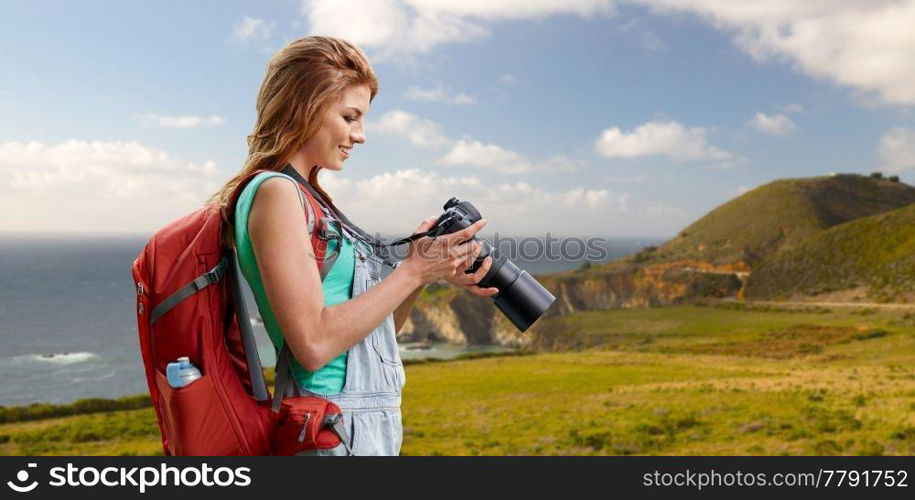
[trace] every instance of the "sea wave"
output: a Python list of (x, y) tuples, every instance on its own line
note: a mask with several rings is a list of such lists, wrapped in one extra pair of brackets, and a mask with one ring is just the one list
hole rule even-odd
[(97, 376), (81, 377), (74, 377), (69, 381), (73, 384), (78, 384), (84, 382), (96, 382), (114, 377), (118, 371), (115, 370), (111, 370), (107, 372)]
[(97, 354), (90, 352), (64, 352), (62, 353), (30, 354), (15, 357), (21, 360), (44, 362), (61, 365), (66, 365), (88, 361), (101, 358)]

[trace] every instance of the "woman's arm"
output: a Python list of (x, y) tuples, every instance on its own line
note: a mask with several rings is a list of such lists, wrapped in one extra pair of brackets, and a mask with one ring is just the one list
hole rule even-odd
[(480, 222), (464, 230), (432, 240), (426, 237), (416, 241), (423, 251), (415, 252), (379, 284), (355, 298), (333, 306), (324, 307), (322, 286), (296, 187), (285, 179), (267, 179), (258, 189), (249, 217), (248, 228), (257, 262), (268, 300), (292, 354), (306, 370), (315, 371), (369, 334), (380, 322), (426, 283), (455, 275), (459, 267), (479, 251), (479, 245), (460, 245), (484, 225)]

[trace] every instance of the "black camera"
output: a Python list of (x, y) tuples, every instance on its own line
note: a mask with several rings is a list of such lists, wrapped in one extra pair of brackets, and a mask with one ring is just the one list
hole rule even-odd
[[(474, 237), (473, 239), (481, 242), (482, 248), (476, 260), (465, 272), (469, 274), (476, 271), (487, 256), (493, 257), (490, 269), (478, 284), (482, 287), (496, 287), (500, 292), (493, 296), (495, 304), (522, 333), (541, 316), (555, 301), (555, 297), (527, 272), (520, 269), (507, 257), (502, 256), (485, 240)], [(445, 212), (439, 217), (428, 235), (433, 237), (456, 232), (468, 227), (482, 219), (479, 211), (469, 202), (453, 197), (444, 204)]]

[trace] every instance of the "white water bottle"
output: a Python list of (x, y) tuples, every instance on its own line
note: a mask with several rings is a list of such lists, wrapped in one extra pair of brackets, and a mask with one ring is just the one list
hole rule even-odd
[(201, 372), (190, 362), (189, 357), (179, 357), (176, 362), (168, 363), (166, 370), (167, 381), (171, 387), (176, 388), (184, 387), (201, 377)]

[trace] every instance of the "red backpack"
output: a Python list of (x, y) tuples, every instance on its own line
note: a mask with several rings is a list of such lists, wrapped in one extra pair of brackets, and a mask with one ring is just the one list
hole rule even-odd
[[(285, 346), (278, 355), (275, 390), (272, 403), (261, 369), (250, 321), (240, 287), (241, 280), (234, 249), (224, 244), (224, 232), (234, 217), (211, 207), (205, 207), (173, 222), (155, 233), (132, 265), (137, 294), (137, 316), (140, 347), (151, 398), (154, 406), (166, 455), (290, 455), (305, 449), (326, 449), (348, 444), (340, 408), (325, 399), (314, 397), (299, 397), (290, 372), (291, 355)], [(322, 206), (299, 177), (298, 186), (304, 197), (309, 230), (323, 280), (337, 255), (326, 256), (327, 240), (335, 236), (327, 230), (328, 218), (323, 216)], [(185, 355), (201, 372), (200, 378), (183, 387), (172, 388), (165, 377), (166, 365)], [(232, 211), (242, 190), (253, 177), (264, 171), (256, 171), (243, 180), (234, 192), (229, 205)]]

